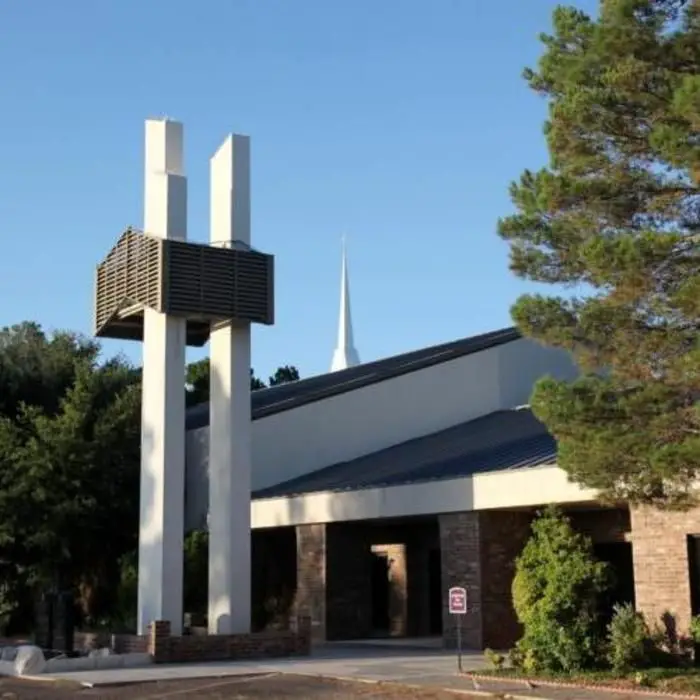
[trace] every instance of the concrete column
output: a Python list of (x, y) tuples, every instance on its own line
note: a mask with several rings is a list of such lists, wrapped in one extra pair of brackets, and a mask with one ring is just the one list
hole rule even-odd
[[(137, 625), (139, 634), (145, 634), (150, 623), (156, 620), (169, 621), (173, 634), (180, 634), (182, 625), (184, 498), (185, 402), (184, 382), (186, 335), (186, 322), (146, 308), (144, 318), (139, 556), (139, 571)], [(144, 226), (148, 234), (185, 241), (187, 216), (187, 191), (183, 165), (183, 129), (180, 123), (163, 120), (148, 120), (146, 124)]]
[(295, 611), (297, 617), (306, 617), (310, 618), (312, 642), (326, 642), (326, 526), (322, 524), (296, 526), (297, 580)]
[(456, 643), (457, 623), (455, 616), (449, 614), (447, 590), (452, 587), (465, 587), (468, 592), (468, 613), (461, 618), (463, 644), (466, 648), (479, 649), (483, 648), (482, 628), (482, 604), (480, 540), (479, 512), (447, 513), (439, 516), (443, 601), (443, 640), (446, 648), (454, 648)]
[(515, 560), (522, 550), (528, 537), (531, 518), (530, 513), (499, 510), (445, 514), (439, 516), (441, 548), (443, 603), (443, 638), (446, 647), (453, 647), (456, 640), (456, 616), (450, 615), (447, 592), (453, 586), (465, 587), (468, 592), (468, 614), (462, 617), (462, 635), (464, 646), (475, 649), (490, 648), (503, 649), (511, 647), (520, 636), (521, 630), (512, 607), (512, 584)]
[[(210, 339), (210, 415), (209, 438), (209, 584), (208, 627), (211, 634), (249, 633), (251, 621), (251, 548), (250, 525), (251, 463), (251, 406), (250, 387), (251, 341), (250, 325), (228, 322), (213, 327)], [(212, 245), (250, 245), (250, 154), (249, 137), (230, 134), (211, 160), (210, 231)]]

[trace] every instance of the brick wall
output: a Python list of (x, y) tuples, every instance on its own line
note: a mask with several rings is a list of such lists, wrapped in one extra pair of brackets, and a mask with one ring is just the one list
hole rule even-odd
[(242, 635), (170, 636), (170, 622), (160, 621), (152, 623), (149, 629), (147, 650), (155, 663), (176, 663), (286, 657), (310, 654), (310, 621), (305, 617), (298, 621), (295, 631), (268, 631)]
[(440, 515), (440, 524), (443, 598), (443, 637), (445, 645), (450, 648), (456, 646), (457, 618), (449, 614), (447, 591), (454, 586), (466, 587), (468, 592), (468, 614), (461, 619), (463, 643), (465, 647), (479, 649), (490, 647), (498, 649), (510, 648), (519, 636), (520, 630), (512, 605), (511, 589), (515, 560), (527, 540), (532, 515), (526, 512), (485, 511)]
[(458, 586), (467, 588), (469, 613), (460, 620), (462, 627), (462, 642), (465, 647), (477, 649), (483, 648), (482, 624), (482, 578), (480, 548), (480, 519), (478, 511), (446, 514), (439, 517), (440, 533), (442, 586), (444, 592), (443, 599), (443, 637), (445, 645), (450, 648), (455, 647), (457, 635), (457, 617), (449, 614), (448, 603), (446, 592), (452, 587)]
[(300, 617), (306, 617), (310, 618), (312, 642), (325, 640), (326, 634), (326, 526), (322, 524), (300, 526), (296, 527), (297, 578), (296, 596), (294, 606), (295, 614)]
[(532, 514), (525, 512), (484, 511), (480, 515), (482, 586), (482, 646), (497, 649), (506, 649), (512, 647), (521, 634), (522, 630), (512, 605), (512, 583), (515, 571), (515, 561), (521, 552), (529, 536)]
[[(467, 587), (470, 612), (463, 621), (463, 637), (465, 646), (476, 648), (490, 647), (497, 649), (508, 649), (520, 637), (521, 629), (512, 606), (512, 583), (516, 560), (529, 536), (533, 512), (495, 510), (440, 515), (443, 600), (443, 636), (447, 647), (455, 646), (456, 621), (448, 612), (447, 590), (453, 586)], [(573, 528), (589, 536), (595, 542), (624, 542), (630, 540), (630, 516), (626, 509), (598, 509), (568, 512)], [(641, 538), (651, 555), (638, 561), (635, 544), (635, 575), (654, 578), (654, 585), (665, 585), (666, 577), (657, 563), (663, 559), (664, 545), (659, 546), (656, 531), (661, 526), (658, 521), (649, 527), (647, 539)], [(679, 578), (681, 569), (687, 571), (687, 557), (683, 548), (683, 564), (678, 565), (679, 547), (685, 548), (685, 533), (676, 544), (670, 579)], [(690, 596), (686, 589), (673, 593), (686, 600)], [(700, 533), (700, 511), (698, 511), (696, 528)]]
[(682, 513), (662, 512), (650, 509), (638, 509), (631, 512), (631, 531), (635, 584), (636, 608), (644, 613), (651, 624), (658, 624), (663, 616), (670, 614), (674, 619), (678, 632), (685, 634), (691, 615), (691, 596), (687, 536), (700, 533), (700, 508)]
[(574, 511), (567, 513), (573, 528), (577, 531), (587, 536), (595, 543), (625, 542), (629, 540), (631, 527), (630, 514), (628, 509), (602, 509), (578, 511)]

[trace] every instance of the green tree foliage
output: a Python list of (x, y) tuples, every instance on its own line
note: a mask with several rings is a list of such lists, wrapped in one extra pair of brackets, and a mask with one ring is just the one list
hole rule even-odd
[[(210, 365), (209, 357), (187, 365), (186, 374), (187, 404), (191, 406), (207, 401), (209, 397)], [(269, 378), (269, 386), (273, 386), (299, 380), (299, 371), (294, 366), (286, 365), (277, 369), (274, 375)], [(251, 367), (251, 391), (266, 388), (266, 384), (256, 376)]]
[[(37, 324), (27, 323), (0, 330), (0, 631), (7, 626), (26, 631), (31, 622), (33, 597), (39, 591), (53, 586), (75, 591), (85, 623), (96, 626), (106, 619), (125, 627), (132, 627), (136, 603), (138, 510), (139, 502), (141, 372), (121, 358), (101, 359), (99, 344), (75, 334), (60, 331), (47, 336)], [(200, 609), (206, 602), (206, 536), (195, 532), (185, 541), (185, 602)], [(204, 398), (208, 395), (208, 360), (188, 367), (189, 391), (201, 391)], [(298, 380), (296, 368), (286, 366), (279, 369), (270, 383)], [(251, 374), (251, 386), (256, 389), (265, 385)]]
[(524, 631), (517, 648), (518, 655), (525, 670), (531, 672), (568, 672), (585, 669), (595, 662), (601, 638), (598, 604), (599, 597), (607, 585), (607, 572), (605, 564), (595, 561), (590, 540), (573, 531), (568, 520), (555, 508), (545, 510), (533, 523), (531, 536), (516, 562), (516, 571), (512, 586), (514, 608)]
[(601, 0), (598, 19), (572, 7), (558, 7), (554, 13), (554, 33), (542, 36), (544, 51), (537, 69), (524, 71), (531, 88), (549, 101), (549, 115), (545, 129), (551, 164), (537, 172), (526, 171), (510, 190), (517, 212), (499, 222), (499, 233), (511, 246), (511, 269), (524, 279), (578, 288), (580, 296), (527, 295), (519, 299), (511, 313), (525, 335), (574, 352), (584, 376), (572, 385), (546, 379), (536, 387), (532, 400), (533, 409), (560, 442), (559, 464), (580, 484), (601, 490), (606, 497), (662, 506), (682, 506), (694, 500), (693, 486), (700, 473), (700, 116), (700, 3), (696, 0)]
[(297, 381), (301, 378), (296, 367), (288, 365), (279, 367), (276, 371), (275, 374), (269, 377), (268, 384), (270, 387), (291, 382)]
[(183, 601), (185, 612), (206, 614), (208, 602), (208, 571), (209, 533), (204, 530), (194, 530), (186, 534), (184, 541)]
[(137, 523), (138, 509), (140, 388), (136, 371), (119, 357), (99, 364), (99, 346), (69, 333), (57, 333), (49, 338), (33, 323), (0, 330), (0, 504), (0, 577), (11, 590), (7, 603), (15, 616), (25, 611), (20, 610), (33, 587), (57, 586), (77, 589), (85, 615), (94, 615), (110, 604), (113, 592), (104, 584), (118, 576), (118, 558), (135, 545), (136, 527), (116, 523)]

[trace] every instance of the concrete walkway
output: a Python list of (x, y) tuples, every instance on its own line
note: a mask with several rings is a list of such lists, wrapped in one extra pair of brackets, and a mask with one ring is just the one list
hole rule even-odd
[[(80, 682), (93, 685), (105, 685), (192, 678), (239, 676), (254, 674), (282, 673), (375, 681), (400, 681), (412, 684), (426, 678), (451, 678), (457, 673), (456, 654), (439, 650), (417, 650), (400, 647), (330, 644), (315, 649), (311, 657), (278, 660), (219, 662), (195, 664), (165, 664), (134, 668), (110, 669), (67, 673), (43, 674), (42, 678)], [(482, 653), (472, 652), (463, 657), (463, 667), (471, 671), (485, 666)]]
[[(475, 681), (458, 673), (456, 653), (439, 650), (406, 648), (402, 645), (376, 645), (371, 642), (367, 644), (355, 643), (335, 643), (316, 648), (310, 658), (303, 658), (246, 662), (219, 662), (195, 664), (167, 664), (128, 669), (116, 669), (56, 674), (44, 674), (41, 678), (77, 682), (98, 687), (155, 681), (171, 681), (202, 678), (221, 678), (256, 675), (284, 674), (370, 682), (392, 682), (437, 689), (458, 691), (473, 696), (498, 696), (520, 700), (622, 700), (626, 697), (639, 699), (640, 695), (573, 688), (529, 687), (518, 681)], [(482, 670), (486, 665), (481, 652), (467, 652), (461, 660), (464, 672)], [(659, 700), (663, 697), (649, 693), (644, 696), (645, 700)]]

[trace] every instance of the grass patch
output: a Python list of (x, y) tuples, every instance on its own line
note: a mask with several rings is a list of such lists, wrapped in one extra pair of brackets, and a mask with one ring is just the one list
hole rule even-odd
[(511, 668), (505, 669), (479, 671), (480, 674), (498, 679), (524, 680), (529, 679), (535, 682), (539, 679), (545, 681), (571, 683), (586, 685), (608, 685), (620, 688), (642, 688), (681, 693), (696, 693), (700, 695), (700, 667), (677, 668), (652, 668), (620, 674), (604, 670), (589, 671), (572, 674), (524, 674)]

